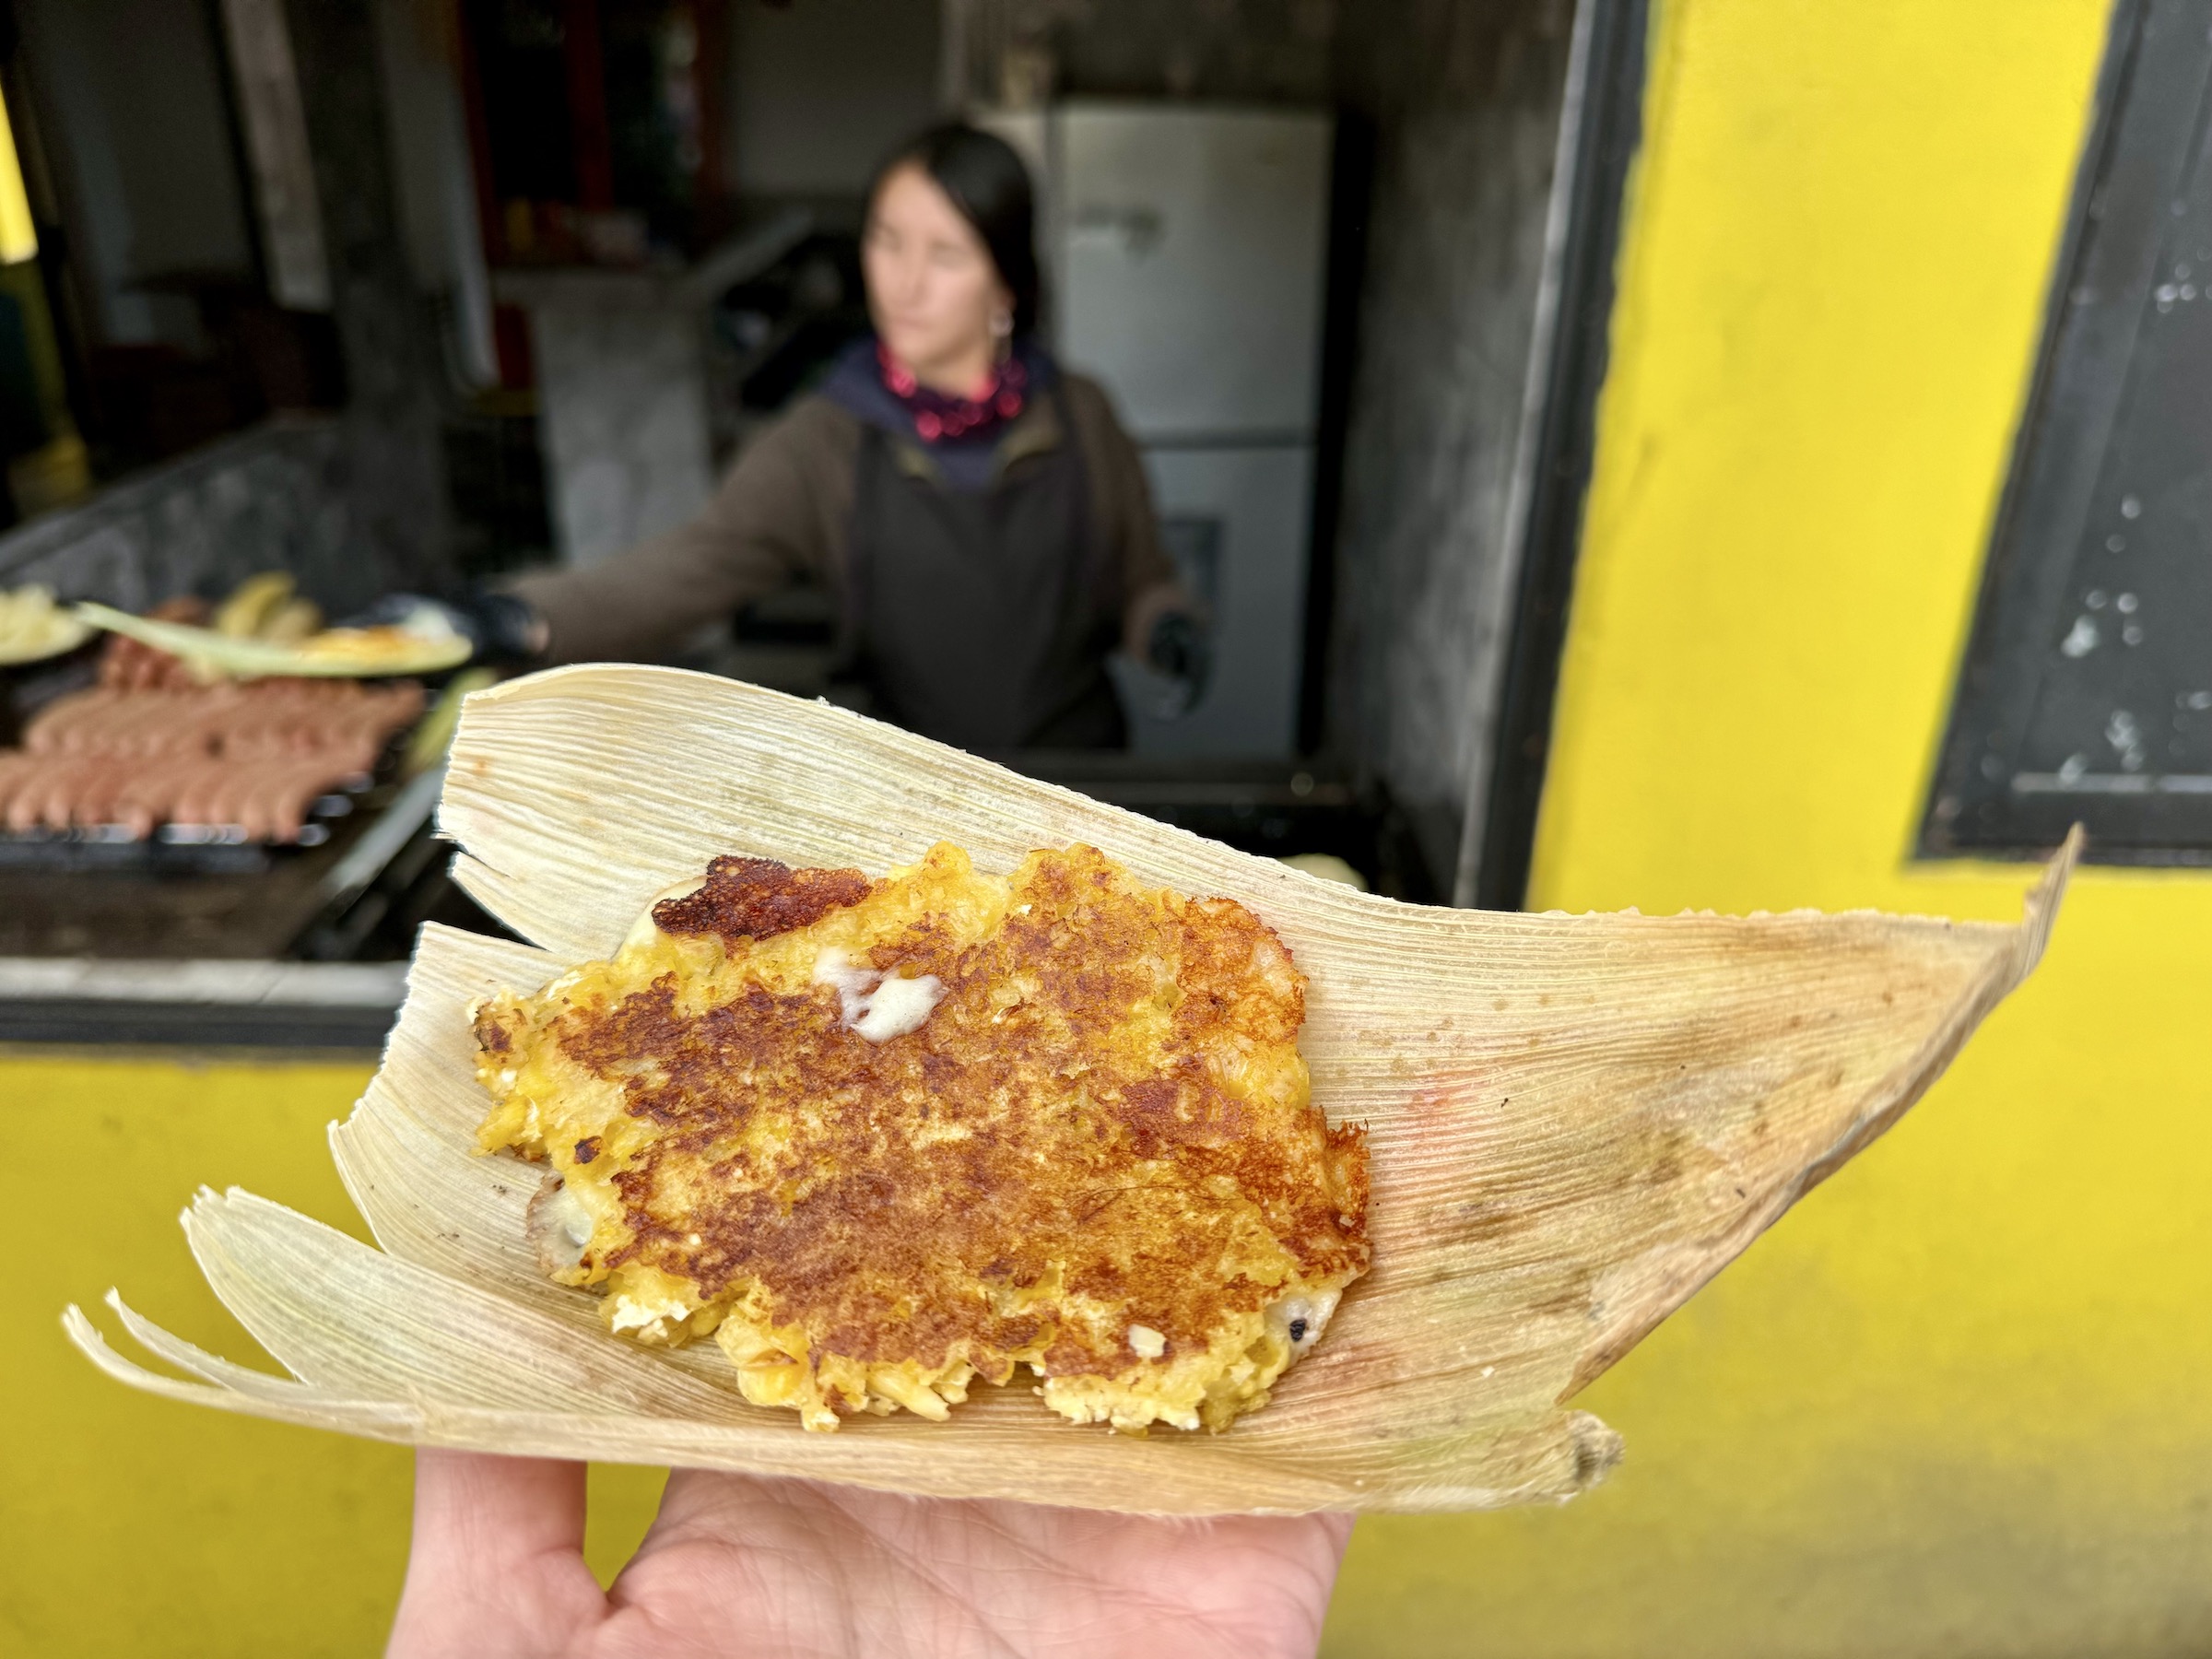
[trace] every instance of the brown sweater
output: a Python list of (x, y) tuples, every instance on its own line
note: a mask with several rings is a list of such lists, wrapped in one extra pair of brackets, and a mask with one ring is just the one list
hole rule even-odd
[[(825, 587), (843, 610), (861, 422), (855, 415), (818, 394), (804, 397), (742, 452), (704, 510), (690, 522), (594, 566), (534, 573), (512, 585), (548, 623), (550, 662), (652, 658), (757, 597), (808, 582)], [(1085, 377), (1063, 372), (1060, 399), (1037, 398), (1006, 428), (996, 455), (1002, 472), (1067, 441), (1057, 409), (1065, 407), (1085, 463), (1091, 510), (1100, 516), (1103, 546), (1118, 560), (1128, 601), (1124, 620), (1124, 647), (1139, 654), (1154, 620), (1185, 602), (1160, 544), (1142, 463), (1099, 385)], [(935, 467), (918, 441), (893, 439), (900, 465), (934, 477)]]

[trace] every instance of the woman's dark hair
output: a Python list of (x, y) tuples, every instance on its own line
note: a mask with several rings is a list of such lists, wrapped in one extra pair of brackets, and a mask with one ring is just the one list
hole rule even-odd
[(1018, 336), (1031, 334), (1038, 325), (1041, 302), (1041, 279), (1034, 238), (1034, 194), (1029, 172), (1016, 151), (1001, 138), (963, 124), (952, 123), (933, 127), (900, 146), (882, 164), (871, 183), (868, 197), (871, 206), (888, 176), (904, 165), (919, 167), (946, 194), (984, 243), (1004, 284), (1013, 297), (1013, 329)]

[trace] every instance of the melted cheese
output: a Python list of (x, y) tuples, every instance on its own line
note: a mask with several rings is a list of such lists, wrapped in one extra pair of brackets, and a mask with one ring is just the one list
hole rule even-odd
[(936, 975), (896, 976), (853, 965), (844, 951), (831, 947), (820, 952), (813, 973), (814, 983), (833, 985), (839, 992), (842, 1021), (846, 1027), (870, 1041), (880, 1043), (919, 1029), (944, 996), (944, 984)]

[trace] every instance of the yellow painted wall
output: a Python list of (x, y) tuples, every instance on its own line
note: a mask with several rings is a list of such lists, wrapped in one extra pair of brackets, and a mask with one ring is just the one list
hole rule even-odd
[[(2026, 379), (2106, 21), (2103, 0), (1659, 0), (1643, 159), (1636, 179), (1533, 896), (1539, 907), (1881, 907), (1990, 918), (2013, 912), (2022, 870), (1908, 862)], [(1812, 1197), (1583, 1399), (1626, 1435), (1629, 1460), (1606, 1487), (1563, 1510), (1361, 1524), (1329, 1631), (1333, 1655), (2197, 1654), (2212, 1648), (2212, 877), (2091, 869), (2077, 880), (2044, 967), (1900, 1128)]]
[[(198, 1277), (175, 1218), (200, 1182), (241, 1184), (365, 1236), (328, 1159), (323, 1126), (348, 1112), (370, 1070), (364, 1064), (215, 1064), (175, 1057), (105, 1059), (0, 1051), (0, 1141), (12, 1155), (7, 1206), (13, 1268), (0, 1397), (0, 1653), (62, 1659), (185, 1655), (370, 1655), (380, 1652), (404, 1565), (412, 1475), (405, 1450), (193, 1408), (139, 1394), (100, 1377), (63, 1339), (57, 1311), (69, 1300), (92, 1308), (111, 1284), (178, 1334), (243, 1359), (260, 1351)], [(641, 1535), (661, 1479), (657, 1471), (594, 1470), (590, 1555), (605, 1579)]]
[(13, 264), (34, 257), (38, 250), (36, 229), (29, 204), (12, 131), (4, 101), (0, 101), (0, 262)]

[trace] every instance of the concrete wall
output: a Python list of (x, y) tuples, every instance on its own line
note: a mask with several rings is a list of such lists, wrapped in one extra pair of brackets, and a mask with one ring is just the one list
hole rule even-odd
[(1502, 618), (1478, 615), (1482, 577), (1498, 547), (1522, 398), (1571, 13), (1568, 0), (1366, 0), (1344, 10), (1338, 45), (1339, 96), (1374, 124), (1375, 160), (1337, 535), (1327, 729), (1331, 743), (1382, 777), (1409, 812), (1431, 870), (1448, 888), (1464, 818), (1470, 689), (1477, 669), (1501, 647)]
[(372, 9), (386, 108), (396, 210), (410, 274), (418, 288), (441, 302), (446, 359), (456, 378), (473, 388), (493, 385), (498, 379), (488, 271), (481, 242), (466, 118), (457, 64), (457, 28), (438, 9), (416, 0), (376, 0)]
[(377, 31), (366, 6), (332, 6), (325, 0), (289, 0), (287, 16), (301, 89), (332, 286), (332, 310), (342, 343), (347, 382), (343, 421), (347, 449), (347, 490), (364, 559), (352, 586), (361, 599), (394, 587), (434, 588), (449, 571), (446, 495), (439, 429), (442, 371), (434, 314), (406, 265)]
[[(2109, 8), (2106, 0), (1863, 0), (1813, 7), (1752, 0), (1670, 0), (1657, 8), (1643, 158), (1630, 196), (1618, 306), (1531, 899), (1534, 907), (1880, 908), (1989, 919), (2017, 915), (2026, 868), (1909, 861), (1968, 629), (1993, 515), (2023, 399)], [(2212, 1075), (2204, 1064), (2212, 955), (2212, 875), (2092, 868), (2077, 876), (2042, 966), (1900, 1125), (1798, 1207), (1580, 1401), (1625, 1434), (1628, 1460), (1604, 1487), (1561, 1510), (1361, 1524), (1324, 1645), (1336, 1657), (1441, 1655), (2184, 1655), (2212, 1651)]]
[(37, 71), (37, 92), (84, 243), (79, 250), (99, 326), (109, 341), (197, 346), (200, 330), (189, 299), (136, 292), (140, 277), (188, 271), (245, 275), (253, 269), (252, 245), (227, 129), (218, 57), (207, 8), (198, 0), (20, 0), (15, 9)]
[(887, 149), (939, 116), (938, 7), (923, 0), (809, 0), (780, 7), (753, 3), (731, 6), (730, 87), (726, 167), (733, 187), (744, 194), (858, 195)]
[(1008, 32), (1017, 40), (1041, 41), (1053, 53), (1061, 89), (1090, 96), (1200, 98), (1219, 100), (1317, 104), (1331, 101), (1337, 74), (1335, 48), (1341, 25), (1360, 8), (1334, 0), (1217, 0), (1206, 6), (1177, 0), (1030, 0), (1006, 6)]

